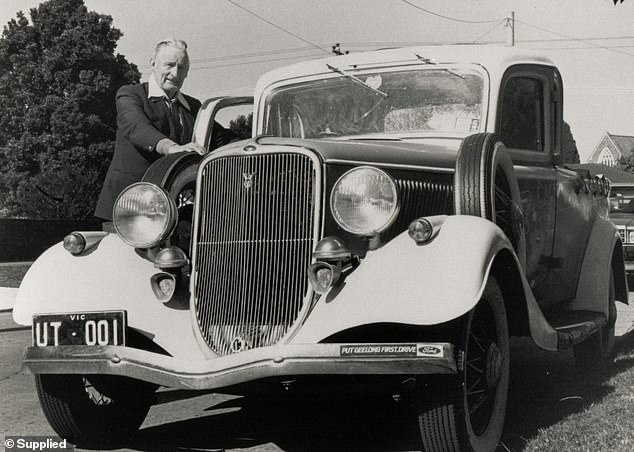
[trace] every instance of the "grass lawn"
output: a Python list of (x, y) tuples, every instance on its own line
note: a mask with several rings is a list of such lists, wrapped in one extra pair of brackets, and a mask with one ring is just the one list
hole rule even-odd
[(14, 264), (8, 263), (2, 263), (0, 266), (0, 287), (8, 287), (15, 288), (19, 287), (21, 281), (24, 275), (30, 267), (30, 264), (18, 263)]
[(536, 349), (530, 344), (523, 344), (514, 350), (508, 411), (505, 432), (497, 451), (564, 452), (632, 452), (634, 448), (634, 333), (630, 332), (621, 338), (617, 344), (617, 354), (614, 364), (608, 368), (604, 374), (581, 374), (575, 370), (571, 352), (548, 353)]

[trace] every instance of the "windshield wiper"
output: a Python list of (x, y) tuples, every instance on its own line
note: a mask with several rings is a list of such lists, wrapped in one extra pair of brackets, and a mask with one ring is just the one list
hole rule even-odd
[(389, 97), (387, 93), (374, 88), (370, 86), (357, 77), (329, 64), (326, 64), (328, 68), (332, 71), (340, 74), (356, 83), (361, 86), (385, 98)]
[[(418, 60), (425, 64), (435, 65), (439, 64), (437, 62), (432, 59), (424, 57), (418, 54), (415, 54)], [(461, 78), (461, 79), (465, 79), (467, 78), (463, 75), (449, 69), (445, 68), (438, 68), (441, 70)]]

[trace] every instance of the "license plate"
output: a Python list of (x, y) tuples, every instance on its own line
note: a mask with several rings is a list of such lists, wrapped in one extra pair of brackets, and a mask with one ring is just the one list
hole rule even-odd
[(33, 344), (38, 347), (68, 345), (87, 345), (91, 346), (98, 345), (102, 346), (111, 345), (125, 345), (125, 337), (126, 315), (125, 311), (112, 311), (110, 312), (93, 312), (81, 313), (34, 315), (33, 320)]

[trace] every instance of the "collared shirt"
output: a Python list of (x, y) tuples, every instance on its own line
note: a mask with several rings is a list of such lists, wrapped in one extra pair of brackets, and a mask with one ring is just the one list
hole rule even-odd
[[(164, 98), (168, 104), (168, 107), (171, 102), (170, 98), (167, 95), (159, 85), (154, 76), (154, 74), (150, 74), (148, 82), (148, 99), (157, 97)], [(175, 97), (182, 106), (184, 106), (187, 110), (191, 111), (191, 108), (185, 97), (184, 97), (180, 91), (178, 91)]]
[[(173, 102), (167, 95), (159, 85), (154, 76), (154, 74), (150, 74), (148, 82), (148, 99), (155, 98), (164, 98), (168, 108), (171, 108), (171, 103)], [(163, 138), (156, 145), (156, 151), (160, 154), (167, 155), (170, 147), (179, 144), (168, 138)], [(178, 91), (175, 97), (179, 104), (191, 112), (191, 107), (183, 95)], [(182, 123), (182, 117), (181, 119), (181, 125)]]

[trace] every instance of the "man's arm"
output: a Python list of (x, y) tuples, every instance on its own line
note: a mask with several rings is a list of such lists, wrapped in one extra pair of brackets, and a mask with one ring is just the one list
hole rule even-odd
[[(197, 152), (203, 155), (204, 151), (199, 145), (191, 143), (183, 145), (179, 145), (168, 138), (155, 127), (143, 108), (143, 100), (140, 96), (138, 89), (130, 85), (120, 87), (116, 97), (117, 113), (117, 127), (129, 140), (139, 152), (152, 153), (154, 152), (165, 155), (178, 152), (189, 151)], [(142, 91), (142, 95), (146, 94)]]

